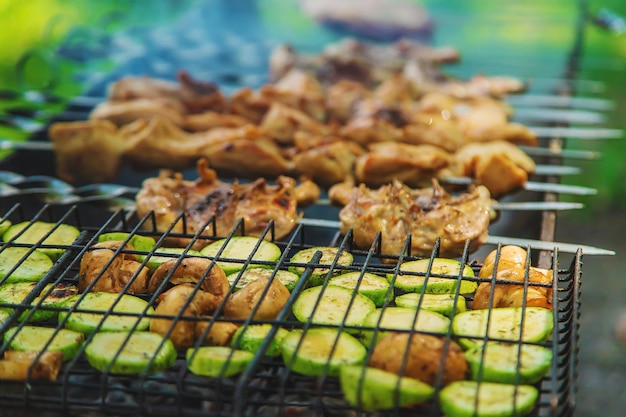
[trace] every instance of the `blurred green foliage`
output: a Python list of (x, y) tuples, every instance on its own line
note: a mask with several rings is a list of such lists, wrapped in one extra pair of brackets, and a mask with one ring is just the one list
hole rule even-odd
[[(138, 24), (156, 24), (186, 9), (192, 1), (170, 0), (109, 0), (105, 1), (79, 0), (0, 0), (0, 89), (40, 89), (48, 84), (52, 75), (51, 65), (57, 66), (58, 79), (53, 89), (55, 93), (68, 97), (81, 91), (81, 86), (71, 75), (79, 64), (60, 61), (54, 55), (55, 46), (69, 33), (83, 27), (106, 31)], [(572, 26), (576, 20), (578, 2), (566, 0), (515, 2), (503, 2), (494, 0), (443, 2), (432, 0), (409, 0), (423, 5), (434, 12), (449, 10), (453, 17), (447, 27), (461, 27), (456, 31), (438, 27), (434, 39), (435, 43), (456, 45), (461, 36), (465, 56), (476, 54), (489, 55), (492, 50), (504, 50), (508, 56), (533, 56), (546, 61), (533, 63), (539, 66), (544, 65), (546, 76), (553, 76), (548, 71), (552, 68), (563, 68), (553, 58), (571, 47), (573, 40)], [(610, 113), (606, 126), (617, 128), (626, 128), (623, 122), (626, 118), (626, 35), (616, 36), (589, 23), (586, 27), (584, 57), (580, 66), (579, 79), (602, 81), (607, 86), (606, 90), (597, 92), (601, 96), (616, 102), (616, 110)], [(599, 195), (586, 201), (589, 209), (577, 215), (589, 216), (609, 206), (626, 206), (625, 164), (626, 140), (607, 140), (603, 141), (568, 141), (568, 147), (594, 149), (604, 154), (601, 161), (565, 161), (571, 165), (579, 164), (586, 175), (568, 178), (567, 182), (599, 188)], [(331, 34), (322, 31), (298, 9), (296, 0), (258, 0), (260, 15), (273, 33), (289, 33), (293, 36), (307, 36), (314, 32), (332, 39)], [(512, 21), (507, 30), (496, 33), (488, 25), (476, 26), (459, 25), (471, 16), (492, 13), (497, 7), (514, 16), (517, 9), (527, 11), (532, 7), (536, 14), (534, 19)], [(602, 7), (607, 7), (626, 16), (626, 3), (621, 0), (595, 0), (587, 3), (592, 14)], [(0, 137), (21, 140), (26, 138), (26, 134), (0, 126)], [(18, 77), (16, 69), (23, 62), (23, 78)], [(0, 103), (0, 110), (7, 104)]]

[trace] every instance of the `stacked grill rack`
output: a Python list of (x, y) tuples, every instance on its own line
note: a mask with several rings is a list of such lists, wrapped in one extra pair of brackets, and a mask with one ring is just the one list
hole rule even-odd
[[(181, 416), (288, 415), (410, 415), (439, 416), (441, 412), (435, 399), (418, 407), (368, 414), (345, 402), (337, 378), (332, 376), (308, 377), (289, 371), (282, 359), (265, 356), (267, 342), (255, 355), (251, 364), (243, 374), (228, 378), (214, 378), (195, 376), (186, 369), (184, 352), (179, 352), (176, 364), (163, 372), (133, 376), (112, 375), (92, 368), (84, 358), (84, 346), (77, 357), (65, 363), (56, 381), (3, 381), (2, 403), (8, 407), (42, 408), (75, 412), (94, 410), (115, 415), (172, 415)], [(138, 220), (135, 214), (122, 211), (115, 212), (95, 223), (91, 220), (86, 223), (84, 208), (73, 206), (64, 210), (48, 206), (29, 216), (28, 209), (18, 204), (8, 210), (3, 217), (16, 223), (42, 221), (75, 225), (82, 232), (74, 244), (58, 246), (39, 243), (31, 246), (10, 241), (5, 247), (15, 246), (36, 249), (62, 249), (66, 251), (47, 275), (21, 303), (0, 305), (13, 313), (2, 325), (2, 332), (13, 326), (25, 326), (16, 319), (40, 310), (67, 311), (83, 311), (72, 307), (45, 307), (33, 301), (38, 293), (46, 294), (47, 284), (77, 284), (80, 260), (87, 250), (103, 233), (117, 231), (154, 237), (157, 241), (170, 237), (188, 237), (191, 246), (200, 237), (184, 233), (173, 235), (154, 231), (150, 216)], [(554, 327), (551, 338), (543, 344), (553, 352), (551, 371), (538, 385), (540, 395), (535, 411), (537, 416), (571, 416), (574, 410), (581, 268), (581, 252), (568, 259), (555, 251), (551, 256), (551, 267), (554, 274), (553, 289)], [(290, 236), (278, 243), (284, 253), (280, 260), (262, 265), (276, 270), (291, 267), (290, 255), (301, 249), (321, 244), (320, 237), (326, 235), (326, 243), (351, 252), (356, 260), (351, 266), (331, 265), (331, 271), (358, 271), (397, 275), (400, 262), (417, 259), (407, 253), (402, 256), (390, 257), (377, 251), (377, 241), (367, 252), (353, 247), (350, 235), (328, 235), (328, 231), (299, 225)], [(290, 311), (294, 301), (305, 288), (306, 279), (313, 269), (321, 267), (318, 257), (314, 257), (277, 320), (244, 320), (244, 324), (271, 324), (274, 333), (277, 329), (311, 329), (320, 326), (310, 321), (299, 322)], [(461, 259), (477, 272), (482, 265), (465, 250)], [(227, 320), (222, 318), (210, 319), (181, 315), (166, 318), (182, 320), (203, 320), (212, 324)], [(202, 239), (232, 238), (245, 232), (240, 226), (226, 236), (203, 236)], [(253, 264), (252, 254), (246, 259), (215, 259)], [(56, 329), (57, 319), (51, 319), (41, 325)], [(156, 295), (142, 294), (146, 300), (154, 302)], [(125, 314), (108, 310), (103, 317)], [(455, 336), (449, 331), (440, 337), (450, 340)], [(386, 329), (373, 327), (361, 329), (377, 332)], [(265, 237), (271, 239), (271, 224)], [(311, 244), (308, 236), (315, 236), (316, 242)], [(145, 313), (136, 315), (137, 319), (146, 318)], [(526, 280), (525, 287), (535, 286)], [(436, 246), (431, 257), (438, 255)], [(483, 342), (493, 340), (485, 335)], [(436, 386), (436, 398), (441, 387)], [(8, 350), (6, 342), (1, 349)], [(144, 253), (153, 256), (154, 251)]]

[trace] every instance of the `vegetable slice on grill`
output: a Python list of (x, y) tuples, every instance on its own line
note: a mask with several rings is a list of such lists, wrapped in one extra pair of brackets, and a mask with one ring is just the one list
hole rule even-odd
[[(53, 290), (48, 294), (52, 284), (47, 284), (39, 295), (31, 302), (31, 306), (38, 306), (42, 296), (46, 298), (41, 302), (41, 306), (61, 308), (68, 299), (77, 294), (77, 289), (74, 285), (59, 284), (55, 285)], [(33, 282), (16, 282), (0, 286), (0, 304), (16, 305), (23, 304), (23, 300), (33, 291), (37, 283)], [(34, 312), (28, 319), (30, 322), (43, 321), (56, 316), (58, 311), (39, 308), (36, 308)], [(30, 309), (26, 309), (17, 320), (24, 321), (30, 313)], [(9, 313), (14, 309), (10, 307), (1, 307), (0, 309)]]
[[(32, 222), (26, 221), (11, 226), (3, 235), (3, 240), (8, 241), (21, 233), (21, 235), (14, 240), (14, 243), (37, 244), (42, 238), (46, 237), (42, 244), (54, 246), (69, 246), (79, 237), (80, 231), (75, 227), (71, 225), (50, 223), (39, 221)], [(43, 248), (38, 248), (55, 262), (66, 250), (66, 248), (60, 247)]]
[[(376, 340), (374, 346), (388, 331), (395, 330), (405, 331), (413, 329), (417, 331), (421, 331), (446, 334), (450, 326), (450, 320), (441, 314), (426, 310), (419, 310), (416, 319), (416, 310), (413, 308), (391, 307), (377, 309), (366, 316), (363, 322), (363, 330), (361, 334), (367, 346), (371, 346), (372, 340), (376, 333)], [(375, 328), (385, 329), (375, 332)]]
[[(515, 342), (520, 340), (530, 342), (539, 342), (544, 340), (551, 334), (554, 324), (554, 317), (551, 310), (540, 307), (508, 307), (502, 308), (466, 311), (455, 316), (452, 325), (452, 331), (459, 339), (459, 343), (466, 348), (471, 348), (482, 345), (485, 338), (508, 340)], [(524, 317), (522, 330), (522, 316)], [(487, 332), (488, 322), (490, 327)]]
[(154, 238), (148, 236), (136, 235), (131, 235), (130, 233), (122, 232), (112, 232), (108, 233), (104, 233), (98, 237), (98, 242), (113, 241), (125, 241), (129, 238), (129, 242), (135, 250), (149, 252), (156, 246), (156, 242)]
[[(267, 338), (272, 328), (272, 324), (252, 324), (254, 325), (242, 326), (237, 330), (231, 339), (231, 346), (234, 348), (240, 349), (255, 353), (260, 349), (263, 343)], [(266, 356), (280, 356), (280, 348), (283, 340), (289, 333), (289, 331), (283, 328), (278, 328), (273, 339), (271, 341), (265, 352)]]
[(6, 247), (0, 253), (0, 278), (4, 283), (27, 282), (36, 282), (41, 280), (53, 266), (53, 262), (46, 254), (36, 249), (29, 254), (30, 249), (23, 247)]
[[(221, 249), (220, 259), (227, 258), (232, 259), (237, 261), (224, 261), (220, 260), (216, 262), (224, 271), (228, 275), (243, 269), (245, 261), (252, 256), (252, 261), (274, 262), (279, 259), (282, 253), (279, 247), (274, 243), (251, 236), (234, 236), (228, 239), (223, 239), (213, 242), (205, 247), (200, 251), (202, 255), (215, 258)], [(262, 268), (268, 266), (258, 263), (250, 263), (247, 268)], [(259, 245), (256, 251), (253, 249)]]
[(186, 257), (202, 256), (202, 254), (198, 251), (190, 249), (186, 251), (186, 248), (172, 248), (162, 247), (155, 250), (154, 254), (150, 255), (137, 255), (138, 262), (143, 262), (146, 257), (149, 259), (146, 261), (146, 265), (153, 273), (160, 266), (164, 263), (176, 258), (180, 257), (184, 252)]
[(205, 346), (197, 349), (189, 348), (186, 353), (187, 362), (188, 368), (193, 374), (198, 375), (214, 377), (228, 377), (233, 376), (242, 372), (247, 368), (255, 355), (249, 351), (233, 349), (228, 347), (214, 346)]
[(535, 387), (528, 385), (514, 385), (485, 382), (480, 383), (473, 381), (457, 381), (443, 388), (439, 396), (441, 408), (447, 417), (501, 417), (505, 416), (516, 417), (525, 416), (533, 410), (539, 393)]
[(366, 356), (366, 349), (356, 338), (347, 333), (330, 328), (315, 328), (304, 332), (300, 330), (294, 330), (283, 339), (281, 348), (284, 364), (294, 372), (311, 376), (320, 376), (324, 375), (337, 376), (342, 365), (354, 365), (361, 364)]
[(155, 373), (166, 369), (173, 365), (176, 359), (176, 351), (172, 342), (159, 334), (145, 331), (135, 332), (118, 332), (96, 333), (85, 349), (85, 355), (90, 365), (103, 372), (107, 371), (112, 374), (124, 374), (131, 375), (143, 373)]
[(66, 329), (58, 329), (34, 326), (25, 326), (22, 328), (13, 327), (6, 332), (4, 338), (5, 342), (9, 342), (9, 348), (21, 351), (40, 351), (44, 350), (53, 351), (60, 351), (63, 355), (63, 360), (68, 360), (74, 357), (79, 350), (84, 340), (84, 334)]
[(403, 407), (424, 402), (431, 398), (434, 392), (434, 388), (427, 384), (416, 379), (402, 376), (375, 368), (356, 365), (345, 365), (340, 368), (340, 381), (342, 392), (347, 402), (352, 405), (368, 411), (373, 411)]
[[(291, 272), (284, 270), (277, 270), (275, 271), (271, 269), (261, 268), (251, 268), (241, 272), (241, 271), (233, 273), (227, 276), (228, 281), (231, 286), (235, 285), (234, 291), (239, 290), (248, 284), (257, 280), (260, 278), (270, 278), (276, 271), (276, 277), (290, 292), (294, 289), (299, 279), (299, 276)], [(236, 279), (240, 276), (239, 280)]]
[[(403, 263), (400, 267), (400, 271), (395, 278), (394, 286), (399, 289), (406, 292), (421, 292), (426, 281), (426, 293), (455, 293), (458, 283), (458, 277), (463, 266), (463, 277), (474, 278), (473, 270), (468, 266), (456, 260), (444, 258), (434, 258), (430, 270), (430, 274), (448, 276), (450, 277), (439, 277), (429, 276), (427, 282), (425, 275), (429, 270), (430, 259), (424, 259), (413, 261)], [(477, 289), (479, 283), (469, 280), (462, 279), (461, 282), (459, 293), (463, 294), (472, 293)], [(391, 281), (394, 276), (393, 274), (388, 274), (387, 278)], [(413, 273), (411, 274), (403, 274), (402, 271)]]
[(471, 370), (472, 379), (483, 381), (516, 384), (533, 384), (541, 380), (550, 370), (553, 355), (551, 350), (539, 345), (504, 343), (490, 342), (469, 350), (464, 353)]
[[(350, 266), (353, 261), (353, 256), (348, 252), (339, 250), (339, 248), (333, 247), (319, 246), (300, 250), (291, 257), (290, 262), (303, 264), (311, 262), (316, 252), (321, 252), (321, 257), (318, 263), (320, 265), (328, 265), (328, 268), (320, 267), (313, 270), (308, 282), (308, 286), (315, 286), (322, 285), (326, 277), (330, 270), (330, 266), (336, 261), (336, 266)], [(292, 266), (288, 269), (300, 276), (305, 272), (305, 266)], [(344, 271), (341, 269), (333, 270), (333, 275), (336, 275)]]
[[(149, 327), (150, 321), (149, 315), (154, 314), (154, 309), (145, 301), (141, 298), (126, 294), (116, 294), (101, 292), (86, 293), (82, 300), (78, 301), (79, 295), (72, 297), (67, 304), (78, 302), (77, 310), (93, 310), (94, 312), (79, 311), (59, 313), (59, 323), (66, 318), (65, 327), (85, 334), (89, 334), (97, 330), (101, 332), (126, 331), (133, 329), (137, 331), (145, 330)], [(104, 314), (110, 311), (113, 312), (104, 319)], [(115, 315), (116, 312), (129, 314), (127, 315)], [(147, 316), (138, 317), (143, 314)]]
[(417, 308), (433, 311), (448, 316), (452, 315), (453, 312), (458, 313), (466, 311), (466, 301), (464, 297), (459, 295), (456, 299), (454, 294), (434, 294), (409, 293), (397, 296), (395, 302), (398, 307)]
[[(318, 324), (335, 325), (339, 325), (343, 323), (346, 326), (360, 326), (364, 318), (376, 308), (374, 302), (368, 298), (351, 290), (341, 287), (329, 285), (326, 287), (318, 286), (307, 289), (303, 291), (294, 303), (292, 310), (296, 318), (302, 322), (310, 322)], [(346, 329), (350, 332), (354, 329)]]
[(383, 277), (370, 273), (361, 274), (360, 272), (356, 271), (339, 275), (331, 279), (328, 284), (330, 285), (334, 285), (352, 290), (352, 291), (356, 290), (358, 285), (358, 293), (363, 295), (371, 299), (377, 307), (381, 307), (385, 302), (393, 300), (393, 291), (389, 291), (390, 287), (389, 282)]

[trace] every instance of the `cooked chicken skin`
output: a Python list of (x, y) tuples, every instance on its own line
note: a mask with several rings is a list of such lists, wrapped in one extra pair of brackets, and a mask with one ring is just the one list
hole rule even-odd
[(443, 257), (456, 257), (462, 254), (468, 240), (472, 252), (486, 241), (491, 215), (492, 200), (486, 187), (478, 186), (466, 193), (456, 196), (449, 195), (435, 182), (432, 188), (414, 190), (397, 181), (374, 190), (362, 184), (354, 189), (350, 201), (340, 211), (341, 231), (345, 233), (352, 231), (355, 244), (359, 247), (367, 249), (373, 244), (379, 231), (382, 235), (380, 244), (382, 252), (387, 254), (400, 255), (409, 235), (411, 256), (430, 256), (436, 241), (440, 237), (439, 255)]
[[(285, 177), (279, 177), (276, 186), (268, 185), (264, 179), (258, 179), (250, 184), (225, 183), (218, 180), (215, 171), (209, 168), (206, 159), (200, 159), (197, 166), (199, 177), (196, 181), (184, 180), (181, 174), (170, 171), (162, 171), (159, 177), (146, 179), (136, 197), (137, 214), (142, 217), (153, 211), (156, 219), (156, 228), (161, 231), (169, 230), (170, 226), (176, 222), (172, 232), (177, 233), (220, 235), (227, 235), (242, 219), (246, 235), (260, 236), (264, 231), (270, 222), (274, 221), (274, 235), (277, 240), (290, 233), (300, 216), (296, 211), (298, 202), (295, 197), (295, 180)], [(194, 248), (205, 246), (207, 242), (199, 239)], [(186, 219), (186, 228), (184, 231), (182, 217)]]

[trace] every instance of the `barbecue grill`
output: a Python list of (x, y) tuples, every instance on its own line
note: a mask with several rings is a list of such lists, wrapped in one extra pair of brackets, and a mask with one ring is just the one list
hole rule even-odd
[[(17, 411), (23, 407), (77, 413), (97, 412), (114, 415), (174, 415), (178, 416), (223, 415), (411, 415), (438, 416), (442, 413), (437, 401), (443, 376), (439, 374), (433, 399), (420, 406), (368, 413), (345, 401), (338, 379), (326, 371), (319, 377), (304, 376), (290, 370), (280, 358), (266, 357), (267, 339), (242, 375), (212, 378), (193, 375), (186, 367), (184, 352), (179, 351), (175, 364), (162, 372), (125, 376), (95, 370), (86, 360), (83, 346), (77, 356), (65, 363), (56, 381), (3, 381), (0, 404)], [(338, 33), (326, 32), (319, 39), (285, 39), (260, 24), (250, 2), (218, 2), (197, 6), (200, 13), (183, 14), (183, 18), (159, 29), (127, 29), (111, 35), (79, 30), (57, 51), (65, 60), (82, 61), (85, 90), (81, 97), (69, 101), (64, 111), (58, 114), (27, 112), (5, 120), (15, 128), (30, 131), (30, 149), (18, 150), (0, 164), (0, 168), (27, 176), (55, 174), (51, 152), (31, 150), (47, 140), (46, 127), (54, 120), (84, 120), (92, 106), (104, 97), (106, 85), (123, 75), (140, 74), (169, 77), (177, 69), (172, 63), (192, 70), (206, 62), (194, 56), (192, 48), (184, 55), (180, 44), (200, 37), (199, 44), (210, 38), (218, 52), (216, 61), (195, 75), (218, 82), (227, 91), (242, 85), (257, 87), (266, 82), (264, 61), (240, 62), (236, 49), (262, 45), (251, 54), (262, 56), (278, 41), (286, 40), (314, 52)], [(116, 198), (92, 201), (78, 199), (70, 204), (42, 204), (39, 194), (15, 194), (2, 198), (3, 217), (13, 223), (42, 221), (76, 226), (82, 233), (72, 245), (28, 244), (9, 241), (9, 245), (33, 249), (54, 247), (66, 251), (36, 287), (21, 303), (0, 304), (12, 312), (1, 329), (27, 324), (17, 318), (40, 311), (80, 311), (80, 307), (49, 307), (35, 301), (38, 294), (50, 293), (48, 284), (77, 284), (81, 258), (103, 233), (118, 231), (152, 237), (159, 243), (170, 237), (189, 239), (189, 248), (198, 240), (230, 239), (247, 233), (242, 222), (226, 235), (201, 236), (190, 233), (158, 232), (152, 215), (140, 219), (134, 211), (122, 207), (127, 201)], [(556, 243), (550, 250), (535, 250), (530, 243), (526, 248), (532, 263), (553, 271), (552, 298), (554, 317), (552, 335), (542, 344), (553, 352), (550, 373), (537, 385), (540, 394), (532, 413), (539, 416), (573, 416), (576, 400), (576, 374), (582, 249), (563, 254)], [(576, 78), (578, 64), (582, 53), (587, 15), (584, 2), (578, 8), (565, 8), (566, 14), (544, 19), (528, 14), (513, 17), (515, 8), (504, 15), (476, 17), (476, 21), (501, 27), (524, 17), (539, 25), (553, 25), (571, 34), (566, 50), (560, 45), (550, 67), (528, 64), (534, 53), (530, 48), (512, 56), (518, 58), (509, 65), (496, 62), (491, 54), (485, 58), (491, 65), (483, 64), (483, 53), (477, 46), (466, 62), (450, 69), (462, 76), (481, 70), (496, 73), (505, 72), (531, 81), (528, 93), (512, 98), (512, 102), (561, 102), (574, 107), (577, 91), (591, 93), (601, 84)], [(262, 263), (249, 257), (235, 260), (247, 266), (262, 266), (276, 272), (294, 266), (289, 257), (299, 250), (323, 245), (334, 246), (354, 254), (355, 262), (348, 267), (333, 263), (323, 287), (327, 288), (332, 272), (353, 271), (398, 277), (400, 263), (417, 259), (411, 252), (409, 236), (402, 255), (381, 253), (379, 236), (369, 249), (356, 248), (350, 233), (343, 235), (335, 228), (324, 227), (322, 222), (302, 222), (287, 238), (275, 240), (271, 223), (262, 236), (280, 246), (283, 255), (277, 261)], [(543, 136), (540, 146), (551, 151), (536, 160), (544, 164), (561, 165), (567, 136), (611, 137), (620, 133), (609, 129), (596, 131), (586, 127), (570, 127), (570, 119), (556, 115), (545, 120), (526, 112)], [(557, 211), (539, 213), (507, 212), (489, 232), (551, 242), (554, 237)], [(319, 254), (308, 263), (286, 306), (275, 320), (245, 320), (239, 324), (270, 324), (274, 336), (280, 328), (309, 330), (320, 326), (312, 321), (300, 322), (290, 310), (314, 269), (321, 267)], [(107, 73), (98, 70), (97, 43), (79, 41), (84, 34), (124, 49), (125, 42), (150, 48), (119, 63), (118, 69)], [(234, 30), (199, 30), (203, 14), (218, 16), (233, 23)], [(466, 21), (463, 15), (433, 6), (433, 19), (449, 25)], [(125, 168), (118, 183), (134, 188), (154, 172), (136, 172)], [(487, 248), (470, 254), (468, 245), (459, 259), (478, 273)], [(329, 207), (315, 207), (305, 212), (305, 219), (336, 220), (338, 211)], [(182, 312), (170, 319), (206, 322), (210, 327), (227, 319), (186, 317)], [(528, 191), (513, 196), (510, 201), (537, 199)], [(197, 30), (178, 38), (171, 36), (194, 24)], [(557, 193), (541, 194), (545, 201), (558, 201)], [(548, 175), (540, 180), (557, 185), (559, 177)], [(579, 101), (581, 108), (606, 101)], [(442, 336), (448, 345), (454, 336), (450, 330)], [(139, 295), (154, 304), (157, 296), (153, 294)], [(537, 285), (525, 278), (524, 291)], [(43, 325), (57, 329), (56, 320), (50, 320)], [(110, 309), (104, 312), (105, 317), (121, 314)], [(138, 320), (151, 315), (147, 310), (137, 316)], [(466, 52), (455, 38), (448, 40)], [(351, 330), (344, 322), (339, 326), (342, 331)], [(430, 258), (439, 256), (436, 244)], [(156, 257), (154, 250), (139, 254)], [(375, 327), (366, 330), (381, 332), (386, 329)], [(9, 350), (6, 341), (0, 350)], [(168, 55), (180, 48), (179, 55)], [(49, 187), (47, 178), (40, 183)], [(455, 293), (456, 300), (465, 296)]]

